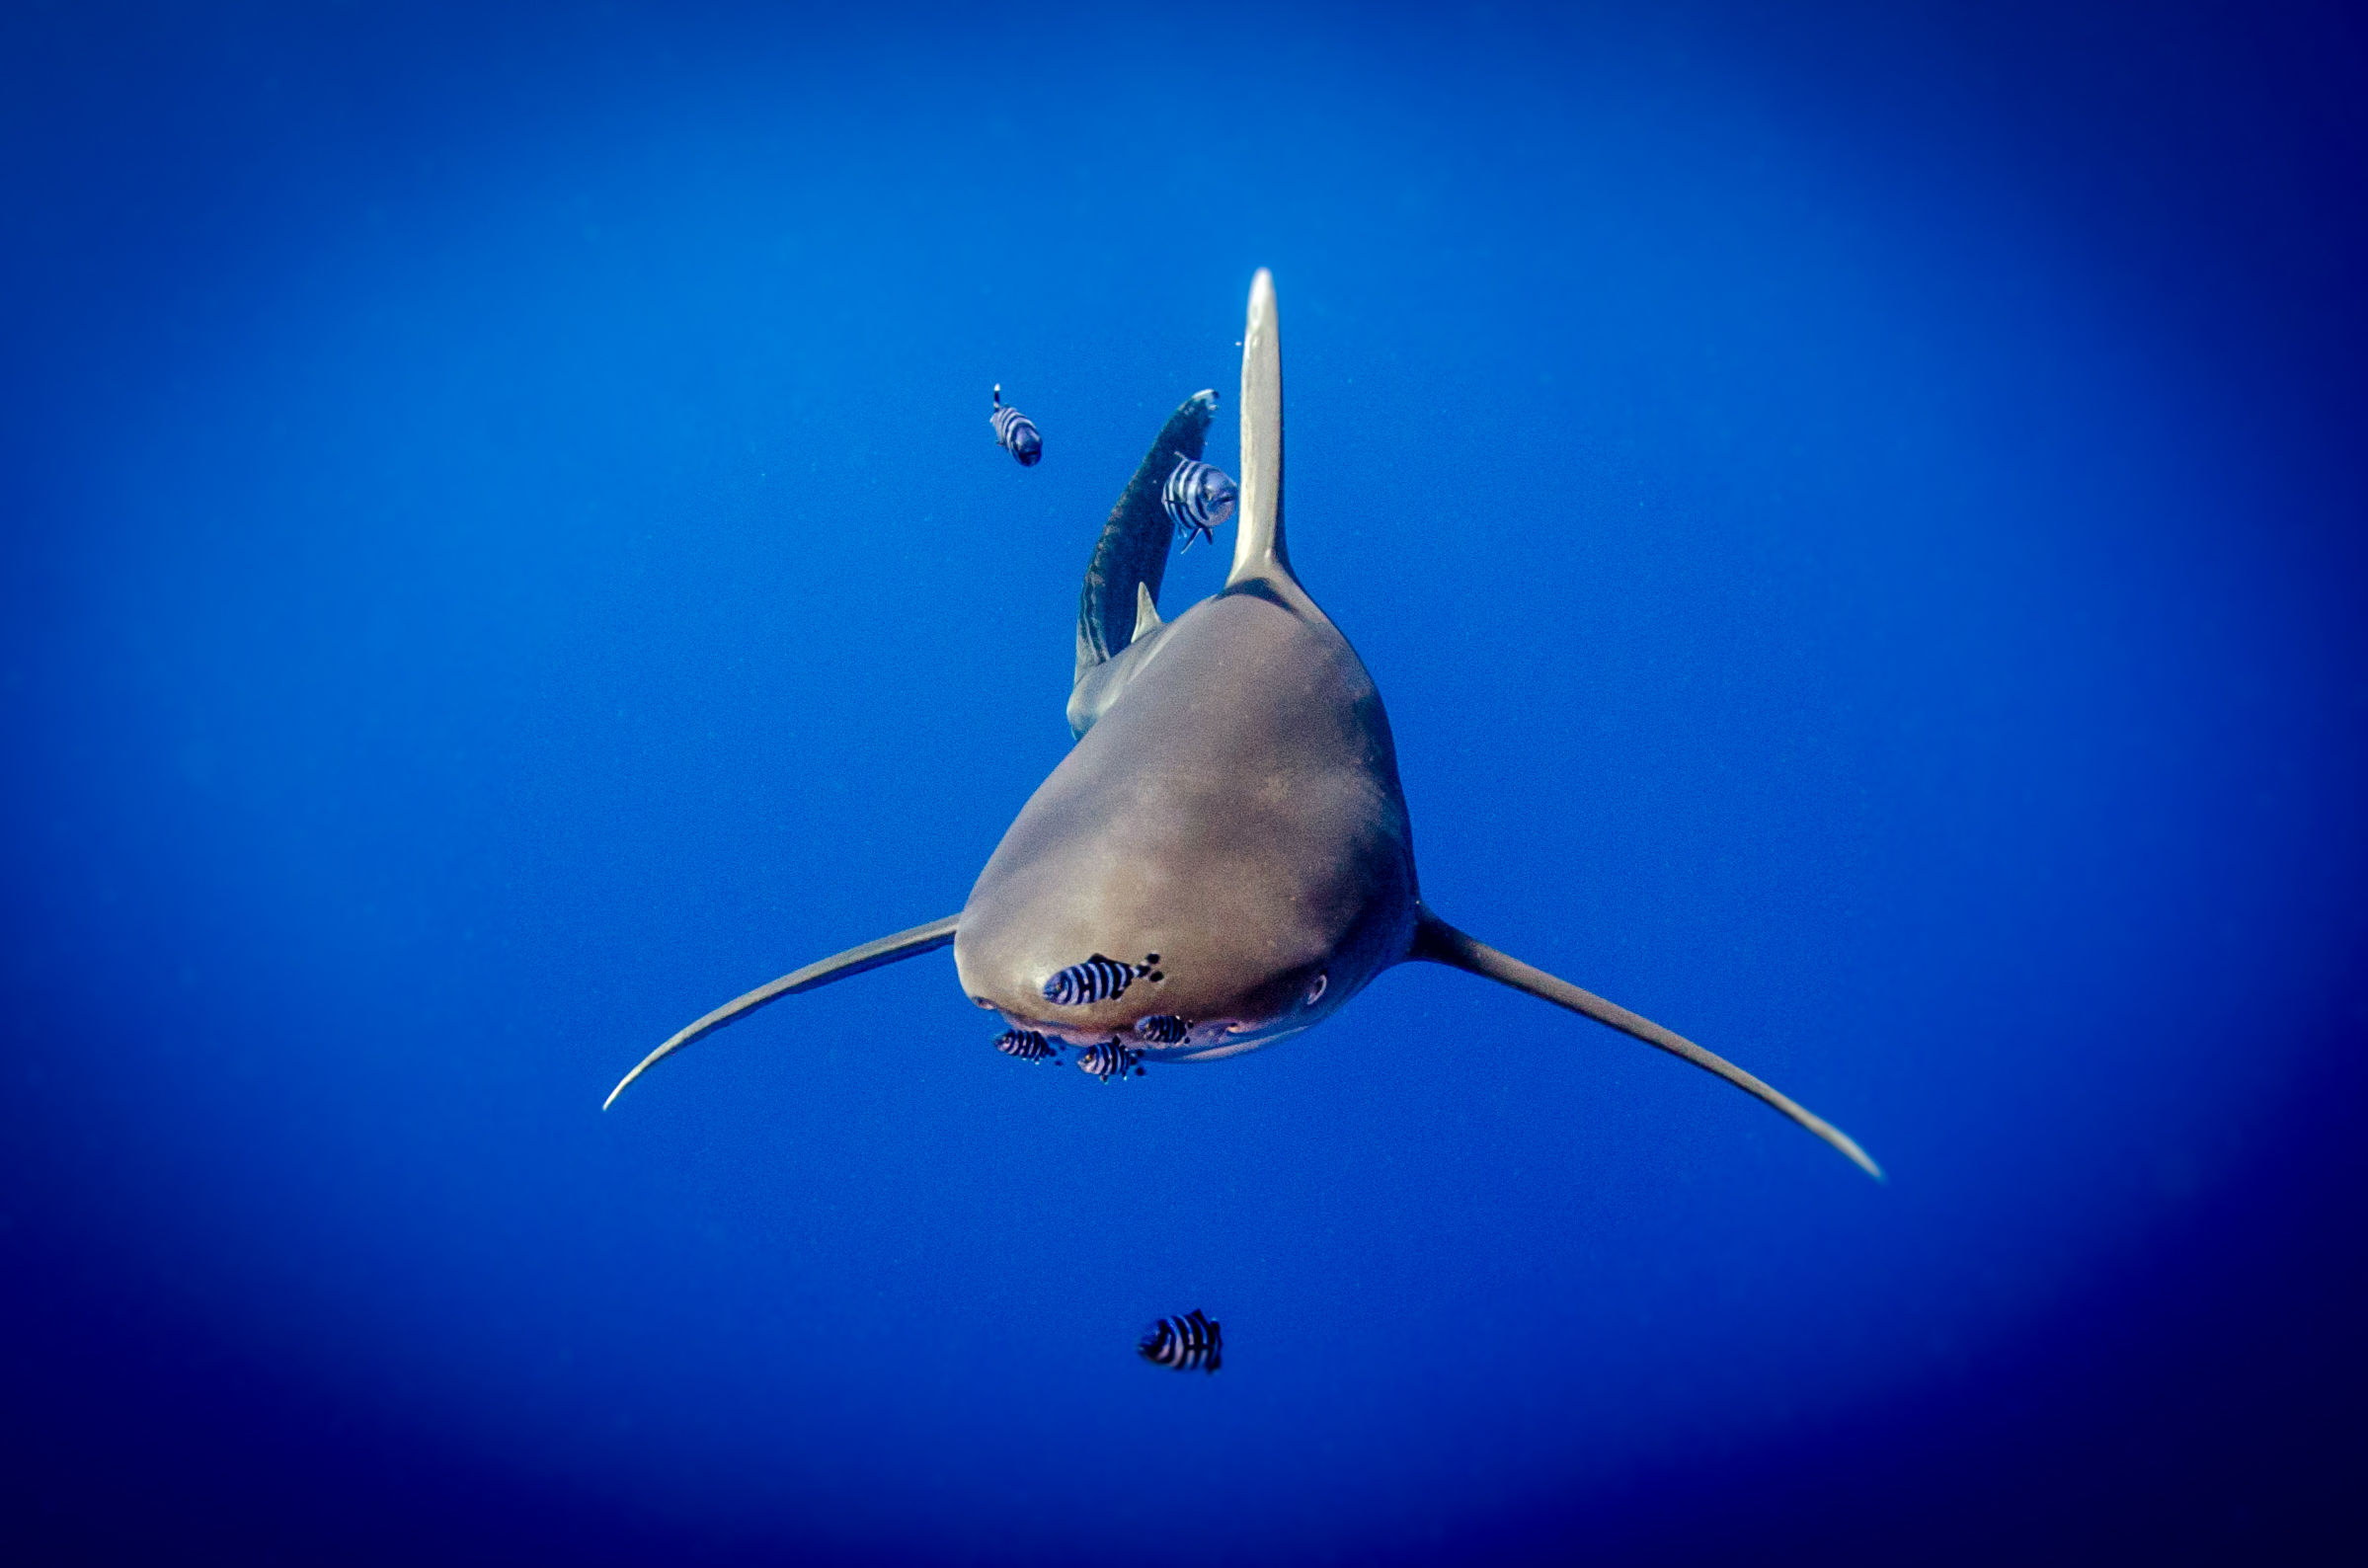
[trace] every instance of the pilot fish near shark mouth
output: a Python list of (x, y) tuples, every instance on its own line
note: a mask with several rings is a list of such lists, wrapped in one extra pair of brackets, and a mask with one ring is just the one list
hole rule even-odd
[(1240, 461), (1233, 563), (1223, 590), (1164, 621), (1156, 602), (1175, 530), (1168, 481), (1201, 456), (1217, 394), (1196, 393), (1169, 418), (1102, 528), (1086, 571), (1075, 634), (1076, 666), (1066, 713), (1076, 743), (1025, 805), (983, 869), (961, 912), (850, 949), (756, 988), (695, 1021), (642, 1059), (603, 1103), (679, 1048), (776, 999), (951, 945), (963, 990), (1009, 1025), (999, 1048), (1031, 1060), (1073, 1046), (1106, 1081), (1145, 1061), (1209, 1059), (1267, 1045), (1328, 1019), (1385, 969), (1414, 960), (1455, 967), (1582, 1014), (1714, 1073), (1773, 1107), (1881, 1181), (1882, 1172), (1850, 1137), (1754, 1076), (1684, 1037), (1480, 942), (1435, 915), (1420, 898), (1390, 727), (1378, 689), (1356, 653), (1295, 576), (1284, 541), (1282, 373), (1273, 279), (1262, 270), (1252, 280), (1241, 367)]

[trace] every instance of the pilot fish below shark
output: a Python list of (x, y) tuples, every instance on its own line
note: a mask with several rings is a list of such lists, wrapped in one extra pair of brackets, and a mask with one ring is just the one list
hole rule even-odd
[(1715, 1074), (1764, 1102), (1881, 1181), (1882, 1171), (1848, 1135), (1750, 1073), (1683, 1036), (1483, 943), (1441, 918), (1420, 895), (1390, 726), (1372, 675), (1294, 573), (1284, 535), (1283, 390), (1277, 305), (1271, 276), (1261, 270), (1251, 286), (1241, 364), (1240, 478), (1232, 566), (1222, 591), (1163, 621), (1156, 602), (1176, 527), (1162, 498), (1181, 461), (1200, 462), (1217, 396), (1199, 392), (1169, 418), (1096, 539), (1081, 594), (1067, 721), (1077, 741), (1018, 814), (957, 913), (846, 950), (750, 991), (682, 1028), (628, 1072), (605, 1103), (671, 1053), (774, 1000), (951, 945), (964, 992), (1020, 1038), (1082, 1050), (1087, 1070), (1108, 1078), (1141, 1060), (1208, 1060), (1277, 1043), (1330, 1018), (1386, 969), (1416, 960), (1463, 970), (1596, 1020)]
[(1141, 1064), (1145, 1053), (1125, 1046), (1115, 1040), (1096, 1043), (1086, 1047), (1079, 1053), (1075, 1064), (1081, 1069), (1105, 1082), (1133, 1073), (1140, 1076), (1145, 1070)]
[(1148, 1363), (1178, 1371), (1199, 1371), (1214, 1374), (1222, 1365), (1222, 1324), (1207, 1317), (1202, 1309), (1196, 1308), (1182, 1316), (1158, 1319), (1144, 1333), (1137, 1351)]
[(996, 1049), (1006, 1055), (1032, 1062), (1056, 1058), (1060, 1050), (1037, 1031), (1015, 1029), (1007, 1031), (994, 1041)]

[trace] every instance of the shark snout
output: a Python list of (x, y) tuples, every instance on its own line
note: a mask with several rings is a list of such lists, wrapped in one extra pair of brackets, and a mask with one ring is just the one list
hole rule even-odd
[(1063, 964), (1063, 953), (1046, 952), (998, 965), (957, 943), (957, 960), (966, 988), (976, 1005), (997, 1012), (1012, 1029), (1033, 1031), (1075, 1047), (1117, 1041), (1148, 1054), (1176, 1058), (1248, 1050), (1306, 1028), (1341, 998), (1326, 966), (1318, 963), (1227, 974), (1222, 964), (1198, 962), (1189, 947), (1180, 952), (1172, 939), (1163, 945), (1110, 943)]

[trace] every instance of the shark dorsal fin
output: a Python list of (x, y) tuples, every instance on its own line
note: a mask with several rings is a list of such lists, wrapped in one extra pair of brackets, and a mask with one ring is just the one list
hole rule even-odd
[(1129, 641), (1130, 646), (1162, 624), (1148, 585), (1139, 581), (1135, 623)]
[(1260, 268), (1252, 282), (1242, 349), (1240, 430), (1240, 476), (1235, 552), (1226, 587), (1231, 588), (1256, 580), (1295, 582), (1286, 551), (1283, 520), (1283, 426), (1282, 379), (1276, 296), (1271, 273)]

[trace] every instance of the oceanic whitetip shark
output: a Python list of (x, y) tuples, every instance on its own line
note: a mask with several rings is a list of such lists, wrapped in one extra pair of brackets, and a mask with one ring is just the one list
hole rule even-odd
[(1438, 917), (1420, 898), (1390, 728), (1375, 683), (1349, 644), (1297, 579), (1285, 546), (1282, 378), (1276, 298), (1269, 273), (1260, 270), (1251, 285), (1241, 370), (1240, 495), (1234, 557), (1223, 590), (1165, 622), (1155, 608), (1172, 533), (1158, 492), (1179, 458), (1198, 459), (1217, 398), (1202, 392), (1172, 416), (1103, 528), (1083, 588), (1069, 722), (1078, 740), (1007, 829), (959, 913), (853, 948), (771, 981), (701, 1017), (649, 1054), (607, 1099), (675, 1050), (774, 1000), (950, 945), (969, 997), (1042, 1043), (1126, 1047), (1122, 1060), (1208, 1060), (1271, 1044), (1329, 1018), (1383, 970), (1416, 959), (1461, 969), (1587, 1016), (1713, 1072), (1806, 1128), (1880, 1181), (1881, 1171), (1850, 1137), (1740, 1067), (1667, 1029), (1484, 944)]

